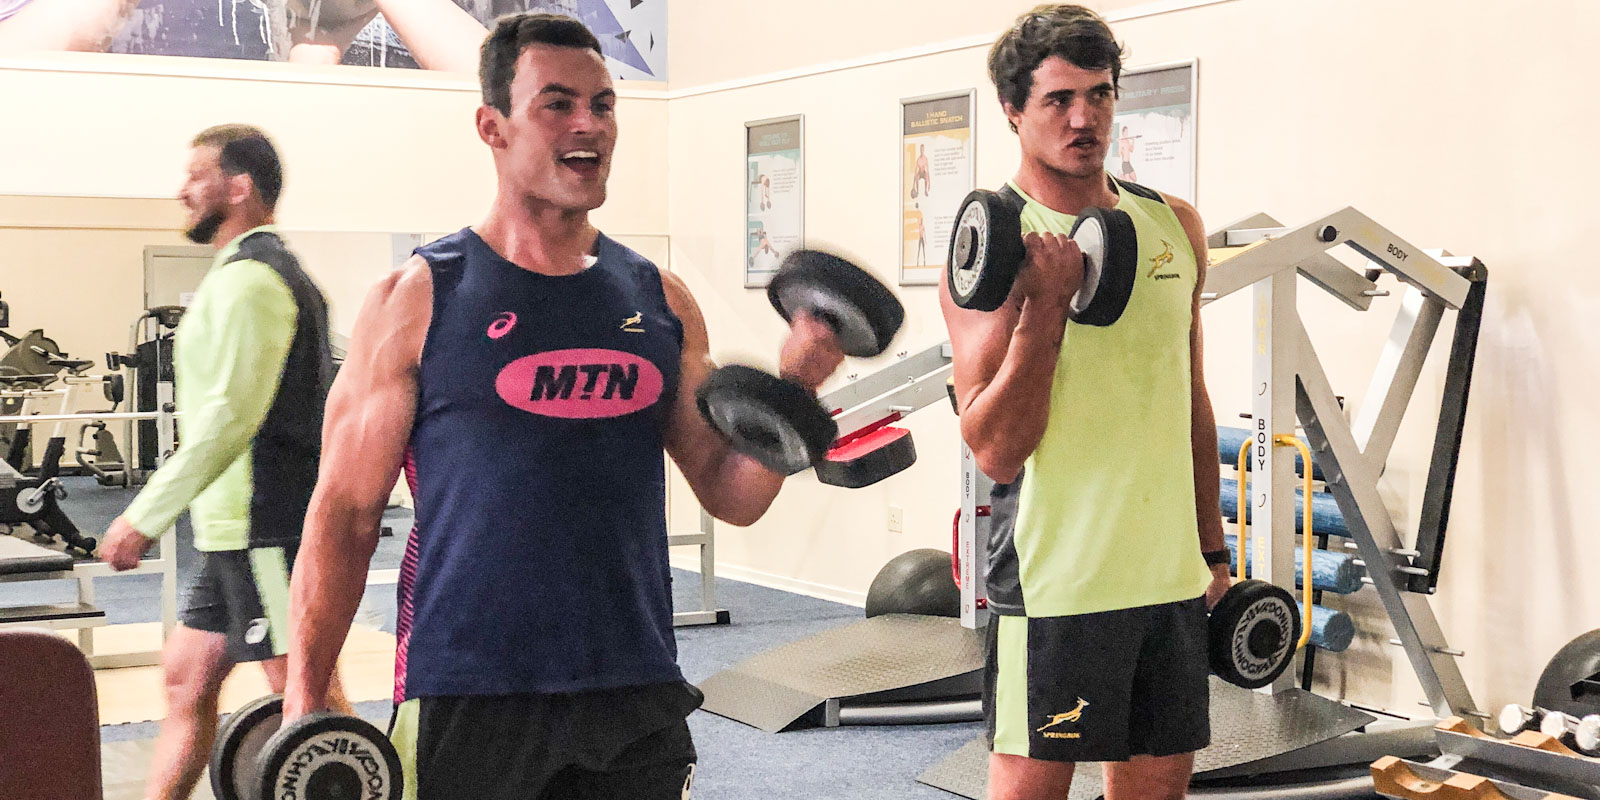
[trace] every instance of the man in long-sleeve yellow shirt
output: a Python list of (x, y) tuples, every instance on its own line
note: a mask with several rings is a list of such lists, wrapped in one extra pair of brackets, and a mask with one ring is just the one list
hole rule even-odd
[(201, 244), (224, 243), (184, 315), (175, 343), (176, 399), (182, 418), (183, 446), (157, 471), (137, 498), (108, 530), (101, 556), (117, 570), (129, 569), (188, 507), (202, 566), (163, 655), (169, 713), (163, 722), (146, 798), (187, 798), (205, 765), (214, 739), (221, 683), (237, 662), (260, 661), (274, 691), (282, 691), (286, 668), (288, 581), (318, 467), (323, 409), (333, 373), (325, 299), (272, 228), (273, 212), (282, 184), (282, 169), (273, 145), (259, 130), (239, 124), (210, 128), (196, 137), (180, 199), (190, 212), (188, 237)]

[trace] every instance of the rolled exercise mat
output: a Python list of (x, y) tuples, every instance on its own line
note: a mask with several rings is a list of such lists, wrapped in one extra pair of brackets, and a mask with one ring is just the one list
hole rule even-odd
[[(1365, 572), (1356, 562), (1356, 558), (1352, 554), (1338, 553), (1318, 549), (1312, 552), (1312, 583), (1313, 589), (1346, 595), (1355, 593), (1363, 587), (1362, 578)], [(1229, 534), (1226, 538), (1226, 545), (1230, 552), (1230, 572), (1237, 573), (1238, 556), (1237, 551), (1237, 537)], [(1303, 586), (1304, 553), (1302, 548), (1297, 547), (1295, 551), (1295, 572), (1297, 588)], [(1254, 552), (1247, 562), (1246, 576), (1251, 576)]]
[[(1313, 532), (1348, 537), (1349, 532), (1337, 503), (1331, 494), (1323, 492), (1315, 492), (1312, 499)], [(1221, 492), (1220, 496), (1222, 516), (1226, 519), (1237, 519), (1237, 498), (1238, 488), (1236, 480), (1224, 478), (1221, 481)], [(1297, 533), (1302, 523), (1303, 511), (1303, 490), (1297, 489), (1295, 495), (1295, 524)]]
[(1312, 605), (1312, 631), (1309, 644), (1323, 650), (1336, 653), (1345, 651), (1352, 643), (1355, 633), (1355, 628), (1352, 618), (1344, 612), (1318, 605)]

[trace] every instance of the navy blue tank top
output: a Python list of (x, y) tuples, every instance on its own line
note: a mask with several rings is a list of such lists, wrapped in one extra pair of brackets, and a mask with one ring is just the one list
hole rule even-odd
[(416, 521), (400, 571), (395, 702), (426, 696), (556, 693), (683, 680), (676, 661), (665, 513), (665, 464), (662, 431), (678, 388), (683, 327), (666, 302), (660, 274), (652, 262), (601, 234), (592, 267), (570, 276), (531, 273), (503, 259), (469, 228), (416, 250), (429, 263), (433, 284), (433, 317), (421, 357), (418, 404), (406, 466), (415, 501)]

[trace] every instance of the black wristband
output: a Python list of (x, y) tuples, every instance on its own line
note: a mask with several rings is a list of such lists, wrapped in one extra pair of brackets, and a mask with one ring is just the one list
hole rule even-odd
[(1222, 549), (1207, 551), (1202, 551), (1202, 555), (1208, 566), (1213, 566), (1221, 564), (1229, 564), (1231, 561), (1231, 555), (1228, 549), (1224, 548)]

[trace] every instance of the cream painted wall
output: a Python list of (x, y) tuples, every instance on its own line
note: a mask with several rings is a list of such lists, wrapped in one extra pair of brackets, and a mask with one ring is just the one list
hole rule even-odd
[[(675, 90), (858, 57), (868, 54), (914, 48), (995, 32), (1010, 26), (1017, 15), (1037, 4), (1033, 2), (972, 2), (968, 0), (923, 0), (919, 2), (853, 2), (849, 0), (817, 0), (805, 3), (754, 3), (743, 0), (689, 0), (671, 4), (668, 12), (672, 38), (669, 76)], [(1141, 4), (1143, 0), (1090, 0), (1086, 4), (1104, 14)]]
[[(476, 221), (486, 209), (494, 190), (492, 164), (473, 127), (473, 114), (480, 100), (474, 79), (424, 71), (394, 77), (385, 70), (349, 67), (325, 68), (97, 54), (46, 54), (0, 61), (0, 81), (5, 87), (8, 124), (0, 128), (0, 152), (8, 154), (0, 179), (0, 192), (50, 194), (172, 197), (179, 186), (190, 137), (209, 125), (233, 121), (256, 123), (274, 137), (286, 165), (286, 184), (279, 215), (284, 227), (301, 230), (406, 231), (452, 230)], [(664, 128), (666, 109), (655, 88), (635, 92), (623, 81), (618, 111), (621, 130), (609, 203), (594, 217), (602, 227), (632, 233), (659, 233), (666, 225), (660, 202), (666, 175), (662, 141), (651, 133)]]
[[(1212, 227), (1260, 210), (1291, 224), (1352, 204), (1418, 245), (1478, 256), (1492, 272), (1437, 611), (1481, 709), (1527, 700), (1546, 659), (1572, 636), (1600, 626), (1600, 606), (1582, 601), (1600, 555), (1600, 540), (1583, 523), (1600, 512), (1600, 495), (1583, 489), (1600, 481), (1600, 466), (1586, 456), (1600, 429), (1590, 406), (1600, 346), (1585, 330), (1600, 310), (1594, 267), (1583, 257), (1594, 230), (1587, 193), (1600, 178), (1600, 160), (1586, 154), (1600, 111), (1581, 100), (1600, 6), (1571, 0), (1519, 6), (1517, 25), (1453, 2), (1239, 0), (1121, 22), (1115, 29), (1134, 55), (1129, 65), (1200, 59), (1198, 206)], [(672, 171), (667, 202), (674, 263), (705, 307), (715, 356), (771, 364), (784, 329), (760, 292), (741, 289), (742, 122), (787, 114), (806, 114), (807, 242), (852, 252), (891, 280), (897, 230), (896, 115), (898, 98), (977, 86), (978, 184), (994, 187), (1016, 168), (1016, 145), (994, 103), (980, 47), (729, 90), (698, 93), (685, 83), (764, 71), (746, 51), (754, 23), (784, 34), (765, 41), (771, 70), (797, 59), (845, 58), (966, 35), (993, 33), (1029, 2), (985, 4), (953, 30), (944, 15), (922, 15), (925, 3), (898, 2), (851, 6), (877, 21), (875, 34), (912, 8), (929, 21), (904, 43), (851, 40), (831, 15), (742, 3), (744, 18), (717, 3), (674, 4), (674, 87), (668, 142)], [(886, 558), (914, 547), (945, 547), (956, 498), (956, 424), (946, 408), (931, 407), (910, 419), (921, 459), (913, 468), (872, 488), (850, 491), (820, 486), (809, 475), (793, 479), (765, 520), (746, 530), (722, 528), (717, 551), (724, 572), (847, 599), (859, 599)], [(1351, 652), (1319, 659), (1319, 683), (1359, 703), (1415, 715), (1422, 695), (1369, 593), (1348, 602), (1364, 632)], [(1336, 390), (1358, 402), (1397, 305), (1392, 297), (1356, 314), (1303, 283), (1302, 311)], [(1386, 474), (1384, 490), (1403, 531), (1414, 531), (1448, 344), (1436, 345)], [(1208, 384), (1224, 424), (1248, 407), (1248, 306), (1236, 296), (1206, 309)], [(916, 350), (944, 337), (932, 288), (900, 287), (909, 318), (896, 349)], [(714, 30), (725, 45), (702, 65), (685, 63), (697, 30)], [(890, 505), (905, 508), (905, 533), (885, 530)], [(674, 502), (674, 528), (692, 528), (690, 510)]]

